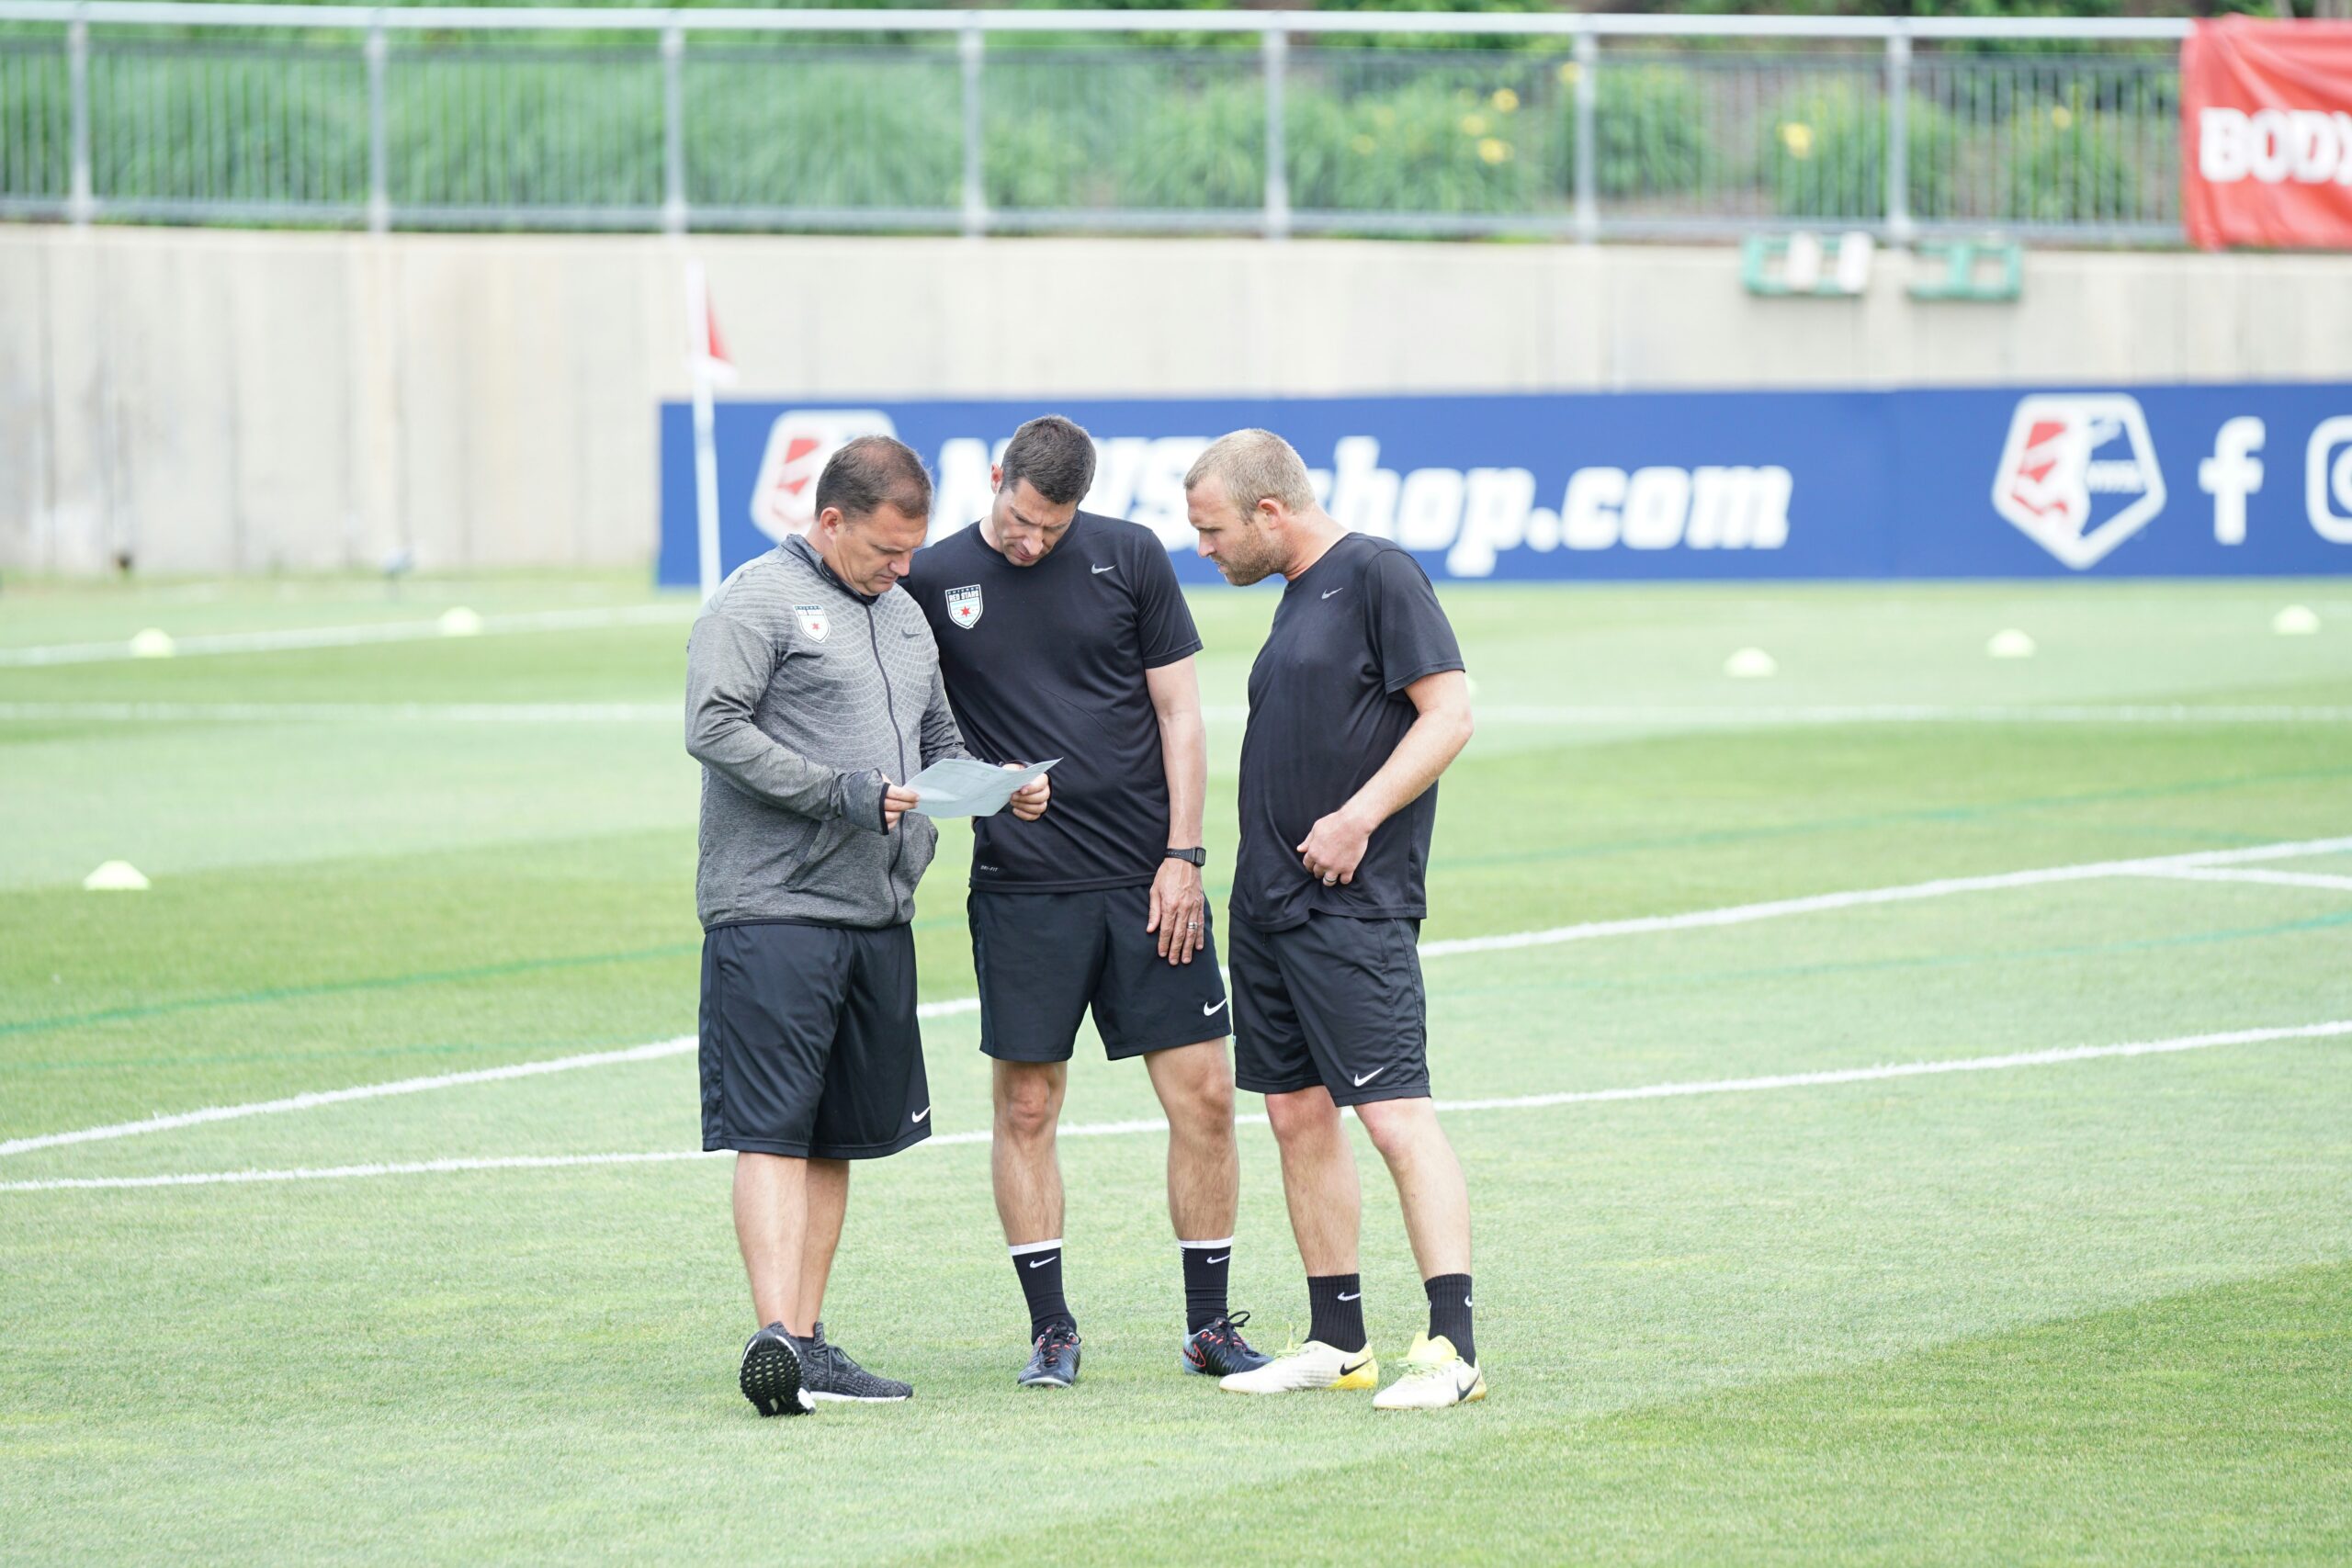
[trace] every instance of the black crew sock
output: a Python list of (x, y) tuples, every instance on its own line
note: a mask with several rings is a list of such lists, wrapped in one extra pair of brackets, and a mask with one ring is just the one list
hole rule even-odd
[(1424, 1281), (1429, 1303), (1430, 1337), (1445, 1337), (1464, 1360), (1476, 1365), (1473, 1324), (1473, 1282), (1470, 1274), (1461, 1273), (1432, 1277)]
[(1012, 1261), (1022, 1286), (1031, 1316), (1030, 1337), (1033, 1341), (1057, 1322), (1076, 1326), (1064, 1296), (1062, 1240), (1057, 1238), (1050, 1241), (1012, 1247)]
[(1232, 1238), (1211, 1242), (1184, 1241), (1180, 1243), (1186, 1301), (1187, 1334), (1196, 1333), (1227, 1314), (1227, 1285)]
[(1312, 1324), (1308, 1337), (1343, 1351), (1352, 1352), (1365, 1348), (1368, 1340), (1361, 1305), (1362, 1290), (1359, 1274), (1307, 1277)]

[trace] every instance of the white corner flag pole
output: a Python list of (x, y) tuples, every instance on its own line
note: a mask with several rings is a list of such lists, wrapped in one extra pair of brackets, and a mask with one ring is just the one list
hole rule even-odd
[(718, 506), (714, 435), (713, 381), (732, 378), (733, 367), (726, 357), (710, 305), (705, 272), (699, 261), (686, 263), (686, 287), (691, 349), (689, 362), (692, 382), (697, 521), (699, 582), (702, 598), (707, 603), (721, 582)]

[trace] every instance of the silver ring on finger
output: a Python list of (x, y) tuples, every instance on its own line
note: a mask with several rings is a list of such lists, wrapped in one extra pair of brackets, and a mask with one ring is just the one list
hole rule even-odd
[(1335, 885), (1337, 880), (1336, 875), (1327, 874), (1321, 878), (1323, 885), (1328, 886)]

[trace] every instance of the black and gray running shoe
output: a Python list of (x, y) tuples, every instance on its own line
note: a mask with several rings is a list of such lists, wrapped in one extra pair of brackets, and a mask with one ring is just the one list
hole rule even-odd
[(804, 1392), (816, 1401), (876, 1403), (903, 1401), (910, 1397), (913, 1391), (909, 1383), (876, 1376), (853, 1359), (842, 1348), (826, 1340), (822, 1322), (818, 1322), (810, 1337), (801, 1342)]
[(1185, 1371), (1195, 1374), (1220, 1377), (1251, 1371), (1267, 1364), (1272, 1359), (1253, 1349), (1239, 1332), (1250, 1316), (1247, 1311), (1220, 1317), (1186, 1338), (1181, 1357)]
[(786, 1330), (779, 1321), (760, 1330), (746, 1343), (738, 1384), (762, 1416), (805, 1415), (813, 1405), (803, 1387), (803, 1362)]
[(1033, 1355), (1016, 1382), (1023, 1387), (1070, 1387), (1078, 1378), (1080, 1360), (1080, 1337), (1073, 1324), (1061, 1323), (1050, 1325), (1035, 1341)]

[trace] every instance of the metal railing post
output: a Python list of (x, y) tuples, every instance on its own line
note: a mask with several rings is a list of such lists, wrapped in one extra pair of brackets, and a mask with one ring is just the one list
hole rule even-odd
[(69, 220), (76, 227), (87, 227), (95, 208), (92, 165), (92, 128), (88, 72), (89, 33), (85, 7), (80, 8), (68, 28), (71, 159), (71, 180), (68, 209)]
[(962, 77), (964, 148), (961, 191), (963, 231), (967, 237), (980, 237), (988, 229), (988, 209), (985, 178), (982, 76), (986, 37), (976, 17), (967, 17), (961, 29), (959, 46)]
[(1262, 229), (1265, 239), (1277, 240), (1288, 237), (1291, 218), (1286, 164), (1285, 85), (1289, 36), (1278, 28), (1270, 28), (1262, 36), (1262, 61), (1265, 97), (1265, 162)]
[(1887, 139), (1885, 208), (1885, 231), (1891, 243), (1905, 244), (1915, 235), (1909, 200), (1908, 138), (1907, 134), (1912, 42), (1908, 31), (1899, 30), (1888, 37), (1886, 47)]
[(386, 85), (388, 38), (379, 11), (371, 24), (365, 45), (368, 86), (368, 226), (369, 232), (380, 234), (390, 230), (389, 159)]
[(1597, 145), (1597, 78), (1600, 51), (1597, 34), (1588, 28), (1577, 33), (1573, 49), (1577, 68), (1575, 95), (1574, 226), (1578, 243), (1590, 244), (1598, 240)]
[(683, 66), (684, 51), (684, 28), (673, 20), (662, 31), (660, 48), (662, 65), (665, 151), (662, 228), (667, 234), (683, 234), (687, 230), (687, 205)]

